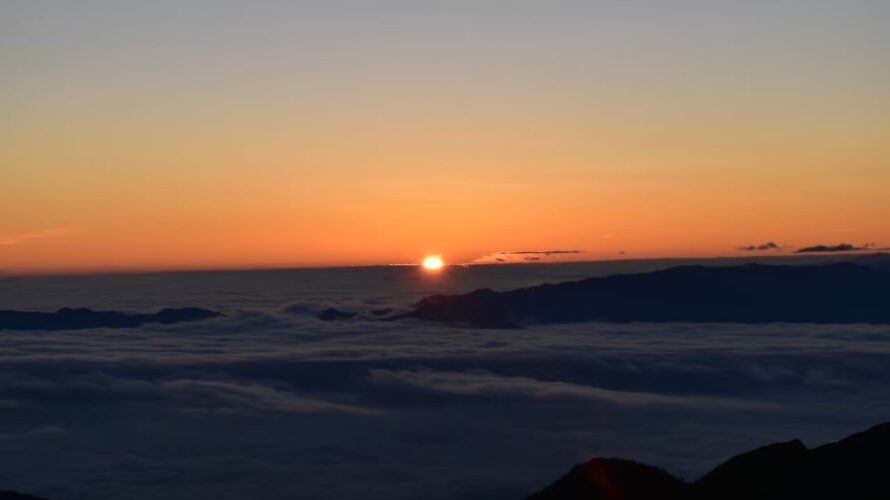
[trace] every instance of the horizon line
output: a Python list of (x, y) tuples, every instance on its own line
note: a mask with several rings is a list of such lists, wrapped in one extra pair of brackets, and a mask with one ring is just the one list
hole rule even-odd
[[(10, 278), (73, 277), (197, 273), (248, 272), (314, 270), (357, 269), (396, 267), (421, 267), (421, 262), (409, 263), (319, 265), (292, 265), (213, 267), (189, 267), (110, 269), (90, 269), (59, 271), (25, 271), (0, 270), (0, 279)], [(798, 253), (780, 254), (753, 254), (702, 256), (640, 257), (607, 258), (578, 260), (521, 262), (468, 262), (446, 263), (446, 268), (451, 267), (469, 268), (467, 267), (542, 266), (618, 262), (693, 260), (750, 259), (826, 259), (851, 255), (881, 254), (888, 250), (884, 248), (865, 251), (859, 250), (802, 254)]]

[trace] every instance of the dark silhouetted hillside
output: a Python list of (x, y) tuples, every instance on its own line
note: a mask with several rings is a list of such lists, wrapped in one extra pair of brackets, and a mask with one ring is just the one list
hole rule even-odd
[(12, 491), (0, 491), (0, 500), (47, 500), (46, 498), (40, 497), (20, 493)]
[(597, 458), (575, 467), (565, 476), (543, 490), (530, 496), (527, 500), (572, 500), (576, 499), (595, 500), (639, 500), (646, 499), (679, 500), (687, 493), (688, 485), (661, 469), (627, 460), (613, 458), (607, 459)]
[(890, 254), (880, 253), (862, 256), (851, 261), (857, 264), (863, 265), (890, 272)]
[(766, 446), (730, 459), (694, 483), (685, 483), (656, 468), (618, 459), (595, 459), (574, 468), (566, 475), (541, 491), (530, 496), (527, 500), (658, 500), (663, 499), (704, 500), (884, 500), (890, 497), (890, 423), (886, 423), (836, 442), (809, 450), (798, 440)]
[(809, 451), (801, 441), (796, 440), (769, 445), (737, 456), (722, 464), (695, 483), (695, 488), (698, 498), (750, 499), (783, 498), (792, 499), (809, 490), (807, 483), (811, 467)]
[(563, 323), (587, 321), (637, 322), (721, 322), (754, 323), (786, 322), (795, 323), (861, 323), (890, 324), (890, 274), (872, 267), (847, 262), (817, 266), (749, 265), (729, 267), (684, 266), (648, 273), (609, 276), (500, 292), (484, 289), (461, 295), (438, 295), (425, 298), (410, 312), (389, 319), (413, 318), (486, 328), (506, 328), (539, 323)]
[(36, 312), (0, 310), (0, 329), (19, 330), (58, 330), (100, 328), (132, 328), (148, 323), (171, 324), (182, 322), (201, 320), (221, 316), (218, 312), (204, 309), (192, 308), (165, 309), (153, 314), (130, 314), (114, 311), (94, 311), (90, 309), (82, 308), (75, 309), (67, 308), (60, 309), (55, 312)]

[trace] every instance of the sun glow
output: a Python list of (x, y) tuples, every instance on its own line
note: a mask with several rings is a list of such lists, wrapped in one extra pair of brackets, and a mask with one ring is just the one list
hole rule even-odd
[(422, 266), (425, 270), (430, 271), (437, 271), (441, 269), (444, 265), (444, 261), (440, 256), (436, 255), (432, 255), (424, 258), (422, 262)]

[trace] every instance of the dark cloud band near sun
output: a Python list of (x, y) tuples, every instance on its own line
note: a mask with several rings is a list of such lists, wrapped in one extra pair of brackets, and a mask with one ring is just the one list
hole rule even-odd
[(836, 245), (817, 245), (805, 247), (798, 249), (795, 253), (826, 253), (837, 252), (860, 251), (864, 251), (874, 248), (874, 243), (866, 243), (865, 245), (859, 246), (847, 243), (841, 243)]
[(582, 250), (551, 249), (549, 250), (530, 250), (508, 251), (500, 251), (484, 255), (472, 261), (473, 264), (508, 263), (516, 263), (539, 262), (547, 260), (553, 260), (560, 257), (586, 253)]
[(757, 245), (751, 245), (743, 246), (739, 247), (739, 250), (746, 251), (760, 251), (781, 250), (782, 248), (781, 246), (774, 242), (771, 241), (769, 242)]

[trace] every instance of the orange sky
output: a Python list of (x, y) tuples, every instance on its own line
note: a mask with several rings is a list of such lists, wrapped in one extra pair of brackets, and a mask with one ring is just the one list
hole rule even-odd
[[(104, 15), (12, 2), (0, 14), (0, 58), (6, 75), (0, 89), (0, 270), (22, 272), (414, 263), (430, 252), (461, 263), (501, 250), (579, 249), (583, 258), (732, 255), (742, 245), (775, 241), (785, 245), (890, 243), (890, 71), (885, 64), (890, 42), (884, 26), (873, 19), (877, 3), (856, 1), (842, 9), (820, 1), (801, 13), (788, 6), (738, 6), (735, 13), (701, 7), (691, 18), (608, 1), (585, 7), (576, 2), (558, 2), (564, 9), (542, 10), (530, 2), (493, 3), (480, 11), (462, 0), (433, 12), (401, 6), (399, 11), (352, 12), (282, 5), (259, 12), (232, 1), (211, 14), (187, 11), (171, 21), (165, 8), (145, 7), (147, 12), (121, 11), (113, 2), (90, 4)], [(753, 28), (758, 37), (730, 37)]]

